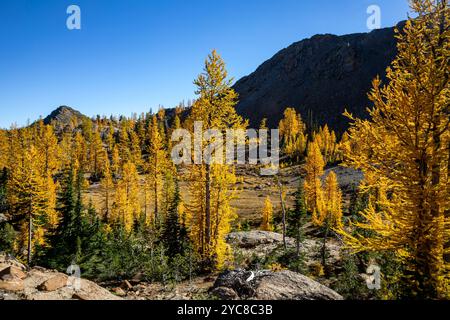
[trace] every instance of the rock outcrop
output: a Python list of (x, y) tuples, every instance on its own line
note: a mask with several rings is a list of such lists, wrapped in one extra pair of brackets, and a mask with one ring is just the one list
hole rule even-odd
[(345, 130), (349, 122), (342, 114), (345, 108), (356, 116), (361, 117), (367, 116), (366, 108), (371, 105), (367, 95), (371, 88), (372, 81), (378, 74), (384, 81), (386, 70), (397, 53), (394, 33), (394, 28), (386, 28), (366, 33), (362, 33), (339, 36), (329, 34), (317, 35), (290, 45), (259, 66), (255, 72), (237, 81), (234, 88), (239, 95), (239, 102), (237, 106), (238, 113), (249, 119), (252, 127), (256, 128), (262, 118), (267, 118), (269, 126), (276, 127), (286, 107), (293, 107), (297, 109), (308, 124), (315, 123), (322, 125), (326, 123), (333, 129), (340, 131)]
[(58, 272), (38, 267), (34, 267), (28, 271), (26, 267), (15, 259), (4, 255), (0, 255), (0, 300), (69, 300), (73, 299), (86, 300), (114, 300), (121, 299), (93, 282), (85, 279), (77, 279)]
[(223, 300), (247, 299), (254, 300), (342, 300), (343, 297), (329, 288), (305, 276), (294, 272), (285, 270), (280, 272), (266, 271), (254, 271), (235, 270), (222, 273), (217, 279), (210, 293)]
[(56, 109), (49, 115), (43, 119), (44, 124), (53, 124), (55, 128), (56, 133), (60, 134), (62, 131), (73, 129), (72, 126), (78, 127), (83, 121), (89, 118), (78, 111), (70, 107), (66, 106), (61, 106)]
[[(282, 250), (283, 242), (282, 234), (273, 232), (254, 230), (256, 231), (238, 232), (230, 233), (227, 237), (227, 242), (232, 246), (234, 250), (240, 252), (243, 256), (251, 258), (252, 256), (265, 257), (271, 254), (276, 250)], [(320, 240), (310, 239), (305, 239), (301, 245), (300, 250), (305, 256), (307, 265), (316, 264), (320, 259), (319, 251), (318, 249), (321, 245)], [(337, 263), (340, 259), (340, 247), (335, 241), (329, 240), (327, 244), (328, 262), (333, 265)], [(288, 248), (296, 248), (295, 239), (288, 237), (286, 239)]]

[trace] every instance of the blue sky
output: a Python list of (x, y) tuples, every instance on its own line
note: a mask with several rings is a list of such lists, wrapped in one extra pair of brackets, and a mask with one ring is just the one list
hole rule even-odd
[[(193, 79), (201, 72), (204, 59), (212, 49), (217, 49), (226, 61), (230, 75), (237, 79), (254, 71), (257, 66), (291, 43), (322, 33), (343, 34), (368, 31), (366, 25), (367, 15), (366, 10), (369, 5), (376, 4), (380, 6), (382, 14), (382, 27), (389, 27), (406, 18), (408, 10), (407, 0), (189, 0), (69, 0), (1, 0), (0, 6), (0, 127), (7, 127), (14, 122), (20, 125), (46, 115), (60, 105), (69, 105), (90, 116), (98, 114), (114, 115), (154, 110), (160, 105), (172, 107), (182, 100), (194, 97)], [(66, 8), (74, 3), (81, 8), (81, 30), (68, 30), (66, 26)]]

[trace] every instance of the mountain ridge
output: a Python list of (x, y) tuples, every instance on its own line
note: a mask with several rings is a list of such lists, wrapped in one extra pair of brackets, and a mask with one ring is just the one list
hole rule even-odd
[[(385, 71), (395, 57), (397, 51), (394, 33), (395, 27), (374, 30), (368, 33), (357, 33), (339, 36), (330, 34), (320, 34), (294, 43), (278, 52), (271, 58), (264, 62), (252, 73), (238, 80), (233, 87), (239, 95), (239, 102), (236, 108), (239, 114), (250, 120), (251, 126), (257, 127), (262, 118), (268, 118), (269, 127), (277, 127), (286, 107), (293, 107), (300, 112), (304, 120), (310, 125), (314, 124), (323, 125), (327, 123), (332, 128), (341, 132), (347, 128), (349, 122), (342, 114), (346, 109), (359, 117), (367, 117), (366, 108), (370, 105), (367, 94), (371, 88), (372, 80), (378, 75), (385, 81)], [(400, 22), (397, 26), (401, 28), (404, 22)]]
[[(269, 127), (277, 127), (285, 109), (289, 107), (294, 107), (310, 127), (327, 124), (331, 128), (342, 133), (348, 126), (348, 120), (342, 115), (345, 109), (361, 118), (367, 117), (366, 108), (371, 106), (367, 96), (373, 80), (377, 75), (385, 82), (385, 71), (396, 55), (396, 41), (394, 35), (394, 27), (375, 30), (368, 33), (357, 33), (345, 35), (320, 34), (298, 41), (279, 51), (271, 58), (262, 63), (254, 72), (238, 80), (233, 87), (239, 95), (239, 101), (236, 107), (237, 113), (250, 120), (251, 127), (258, 127), (262, 118), (267, 118)], [(59, 107), (44, 119), (44, 123), (49, 124), (55, 121), (61, 130), (70, 125), (71, 118), (75, 117), (75, 122), (80, 123), (87, 117), (71, 107), (63, 105)], [(396, 26), (401, 28), (405, 22), (401, 22)]]

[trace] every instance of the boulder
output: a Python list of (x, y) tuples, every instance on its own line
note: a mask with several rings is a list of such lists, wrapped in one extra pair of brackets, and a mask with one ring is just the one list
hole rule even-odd
[(86, 294), (78, 292), (76, 292), (72, 295), (72, 299), (75, 300), (80, 300), (85, 301), (90, 300), (88, 296)]
[(23, 279), (25, 279), (26, 275), (17, 265), (12, 265), (7, 267), (0, 271), (0, 290), (15, 292), (20, 291), (24, 289), (24, 283)]
[(269, 300), (341, 300), (344, 298), (334, 291), (327, 287), (303, 275), (287, 270), (276, 272), (266, 270), (258, 271), (233, 270), (222, 273), (217, 279), (210, 293), (216, 295), (223, 293), (233, 296), (233, 291), (240, 299)]
[(255, 290), (251, 283), (246, 281), (251, 277), (252, 273), (244, 270), (234, 270), (232, 271), (227, 271), (219, 275), (215, 282), (213, 286), (213, 290), (217, 288), (227, 288), (233, 290), (239, 297), (244, 298), (253, 297), (255, 294)]
[(221, 300), (238, 300), (239, 298), (238, 294), (232, 289), (227, 287), (218, 287), (211, 290), (211, 295), (212, 295), (220, 299)]
[[(242, 232), (236, 232), (228, 234), (227, 239), (228, 242), (241, 248), (245, 248), (252, 249), (259, 246), (266, 245), (277, 245), (282, 244), (283, 239), (282, 234), (267, 231), (253, 230), (254, 231)], [(287, 240), (288, 244), (294, 245), (294, 239), (288, 237)]]
[(89, 300), (119, 300), (121, 299), (105, 289), (90, 281), (83, 279), (77, 279), (58, 272), (39, 267), (35, 267), (28, 271), (20, 262), (11, 257), (0, 254), (0, 275), (0, 299), (44, 300), (68, 300), (72, 299)]
[(26, 271), (27, 269), (24, 264), (20, 263), (17, 259), (16, 260), (13, 256), (9, 255), (0, 254), (0, 270), (4, 270), (4, 269), (9, 267), (12, 266), (23, 271)]
[[(240, 252), (243, 256), (251, 258), (252, 256), (256, 256), (260, 258), (264, 258), (271, 254), (276, 250), (282, 250), (283, 244), (283, 238), (282, 234), (268, 231), (253, 230), (252, 231), (235, 232), (228, 234), (226, 240), (232, 246), (235, 251)], [(312, 265), (320, 261), (320, 255), (318, 249), (322, 244), (321, 239), (305, 239), (301, 244), (300, 251), (305, 255), (307, 266)], [(340, 255), (340, 245), (335, 241), (331, 239), (327, 242), (328, 259), (329, 265), (336, 265), (341, 260)], [(288, 237), (286, 239), (288, 249), (295, 249), (296, 246), (294, 238)], [(246, 268), (246, 265), (240, 267)]]
[(38, 287), (39, 290), (48, 292), (57, 290), (68, 285), (68, 276), (64, 274), (58, 273), (45, 281), (40, 285)]
[(0, 290), (14, 292), (20, 291), (24, 290), (24, 282), (23, 280), (18, 278), (13, 278), (15, 279), (7, 280), (0, 280)]
[(26, 278), (26, 274), (19, 268), (15, 266), (10, 266), (0, 271), (0, 279), (3, 280), (7, 281), (8, 280), (19, 279), (24, 280), (22, 279)]

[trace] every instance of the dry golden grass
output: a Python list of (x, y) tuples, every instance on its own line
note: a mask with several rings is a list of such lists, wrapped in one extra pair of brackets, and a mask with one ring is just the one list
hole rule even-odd
[[(261, 219), (261, 211), (263, 207), (265, 198), (269, 196), (273, 204), (275, 216), (281, 211), (279, 191), (276, 178), (268, 176), (266, 177), (258, 175), (254, 168), (241, 167), (236, 170), (237, 175), (241, 181), (237, 184), (238, 192), (238, 198), (231, 203), (236, 209), (238, 216), (238, 222), (248, 222), (254, 225), (259, 223)], [(283, 191), (285, 196), (287, 207), (292, 207), (294, 204), (294, 194), (298, 186), (300, 176), (304, 174), (302, 166), (297, 166), (280, 169), (279, 178), (283, 185)], [(90, 185), (84, 196), (87, 204), (90, 200), (100, 214), (104, 205), (99, 183)], [(182, 170), (181, 175), (180, 187), (182, 198), (185, 203), (189, 202), (190, 197), (188, 188), (188, 184)], [(337, 172), (340, 180), (345, 180), (346, 184), (352, 179), (357, 181), (357, 179), (346, 174), (340, 174), (339, 169)], [(144, 193), (142, 190), (141, 195), (141, 202), (143, 208), (144, 206)], [(150, 203), (146, 209), (152, 213), (153, 207)], [(140, 176), (140, 180), (142, 187), (144, 184), (144, 176)]]

